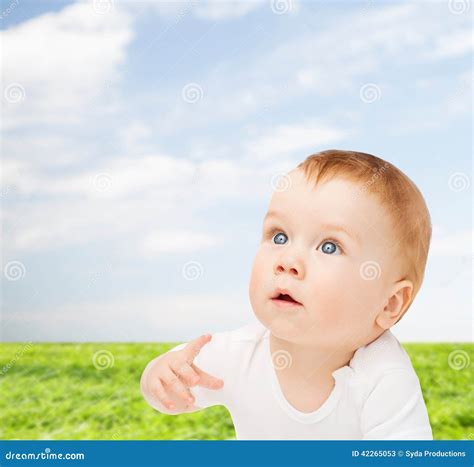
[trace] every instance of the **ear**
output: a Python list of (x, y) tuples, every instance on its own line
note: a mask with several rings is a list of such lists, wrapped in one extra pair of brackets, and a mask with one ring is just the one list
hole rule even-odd
[(397, 282), (393, 285), (390, 291), (388, 300), (382, 311), (376, 316), (376, 323), (385, 330), (390, 328), (392, 326), (401, 318), (409, 304), (413, 291), (413, 283), (409, 280), (404, 279)]

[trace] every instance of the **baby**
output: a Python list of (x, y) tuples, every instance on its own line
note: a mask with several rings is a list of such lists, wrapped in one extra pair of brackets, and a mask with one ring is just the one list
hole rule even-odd
[(214, 405), (224, 405), (232, 415), (237, 439), (432, 439), (432, 433), (418, 378), (407, 354), (390, 330), (408, 310), (420, 288), (423, 278), (431, 236), (430, 216), (421, 193), (410, 179), (392, 164), (370, 154), (339, 150), (328, 150), (310, 156), (284, 177), (286, 189), (277, 189), (273, 194), (263, 225), (263, 233), (253, 266), (249, 290), (250, 301), (257, 320), (237, 330), (206, 335), (178, 346), (149, 362), (141, 377), (141, 390), (146, 401), (159, 412), (172, 415), (194, 411)]

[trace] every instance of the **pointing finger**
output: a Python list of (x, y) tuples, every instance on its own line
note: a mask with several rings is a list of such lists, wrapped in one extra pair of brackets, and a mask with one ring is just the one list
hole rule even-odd
[(212, 337), (210, 334), (206, 334), (199, 337), (188, 343), (182, 350), (185, 356), (188, 363), (191, 364), (199, 353), (203, 346), (210, 341)]

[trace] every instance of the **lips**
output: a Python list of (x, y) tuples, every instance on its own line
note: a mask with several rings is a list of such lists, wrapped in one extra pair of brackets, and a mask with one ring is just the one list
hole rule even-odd
[(285, 294), (281, 294), (277, 297), (276, 297), (277, 299), (286, 301), (297, 302), (289, 295)]
[(288, 307), (293, 306), (303, 306), (294, 296), (293, 297), (287, 289), (283, 289), (277, 288), (273, 294), (271, 298), (272, 302), (280, 306), (284, 306)]

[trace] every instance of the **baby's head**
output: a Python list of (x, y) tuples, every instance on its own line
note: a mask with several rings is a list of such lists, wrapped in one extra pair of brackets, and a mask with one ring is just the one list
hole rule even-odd
[[(413, 301), (422, 283), (431, 237), (431, 223), (429, 213), (421, 193), (410, 179), (392, 164), (370, 154), (339, 150), (328, 150), (310, 156), (286, 176), (287, 189), (274, 191), (263, 225), (263, 235), (254, 261), (249, 290), (250, 300), (256, 316), (276, 337), (300, 344), (321, 346), (329, 350), (338, 347), (354, 350), (369, 343), (400, 320)], [(285, 306), (274, 300), (278, 288), (283, 290), (302, 305)]]

